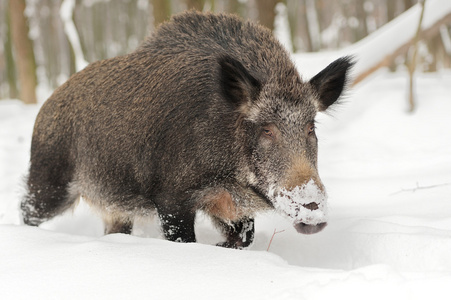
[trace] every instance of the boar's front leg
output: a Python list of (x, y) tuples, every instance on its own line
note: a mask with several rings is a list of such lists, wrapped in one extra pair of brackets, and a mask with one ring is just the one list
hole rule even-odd
[(170, 241), (189, 243), (192, 242), (196, 242), (194, 227), (195, 217), (195, 213), (189, 209), (179, 207), (173, 208), (164, 207), (160, 208), (157, 208), (158, 213), (161, 223), (163, 232), (166, 239)]
[(229, 223), (215, 218), (215, 221), (226, 237), (226, 242), (218, 243), (217, 246), (227, 247), (228, 248), (241, 249), (249, 246), (253, 241), (254, 237), (254, 219), (247, 217), (238, 221)]

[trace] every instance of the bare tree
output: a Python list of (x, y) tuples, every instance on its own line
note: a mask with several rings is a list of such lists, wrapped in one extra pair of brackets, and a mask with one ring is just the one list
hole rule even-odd
[(194, 9), (200, 11), (202, 11), (204, 7), (205, 1), (206, 0), (185, 0), (185, 3), (187, 7), (187, 9)]
[[(302, 0), (299, 4), (299, 12), (298, 10), (299, 17), (298, 22), (298, 26), (296, 26), (296, 30), (298, 38), (302, 40), (303, 50), (309, 52), (313, 51), (312, 40), (310, 33), (310, 28), (307, 16), (307, 7), (306, 0)], [(295, 41), (293, 41), (293, 45), (299, 45), (299, 43)], [(290, 14), (290, 9), (289, 11), (289, 16)], [(296, 16), (298, 14), (295, 14), (295, 18)]]
[(415, 4), (414, 1), (416, 0), (403, 0), (404, 8), (404, 10), (406, 10), (410, 8)]
[(171, 10), (170, 1), (164, 0), (151, 0), (152, 9), (153, 13), (153, 18), (154, 28), (155, 28), (160, 24), (169, 19), (169, 18), (171, 14)]
[(230, 13), (231, 13), (239, 14), (240, 4), (238, 0), (228, 0), (226, 4), (226, 11)]
[(24, 13), (26, 5), (25, 0), (9, 0), (10, 21), (14, 51), (16, 55), (16, 61), (18, 69), (18, 74), (20, 82), (20, 96), (21, 100), (28, 104), (31, 103), (36, 103), (36, 95), (35, 90), (37, 85), (36, 72), (35, 74), (36, 67), (32, 43), (28, 36), (29, 30), (26, 17)]
[(417, 45), (420, 38), (421, 28), (421, 26), (424, 14), (425, 6), (425, 1), (427, 0), (419, 0), (419, 4), (421, 5), (421, 11), (420, 18), (418, 24), (416, 33), (414, 39), (412, 43), (413, 51), (412, 55), (410, 59), (410, 63), (408, 64), (409, 78), (409, 93), (408, 97), (409, 103), (409, 112), (413, 112), (415, 108), (414, 89), (414, 74), (416, 66), (417, 56)]
[(356, 39), (359, 40), (363, 38), (368, 35), (368, 30), (366, 21), (367, 15), (366, 17), (366, 12), (364, 6), (365, 2), (363, 1), (356, 1), (356, 12), (357, 20), (361, 20), (358, 22), (358, 26), (356, 36), (357, 34)]
[(280, 1), (278, 0), (260, 0), (255, 2), (257, 2), (258, 17), (260, 24), (261, 24), (272, 30), (274, 29), (274, 22), (276, 14), (275, 9), (276, 4)]
[(14, 98), (18, 98), (18, 92), (16, 82), (16, 73), (15, 64), (12, 51), (11, 32), (10, 27), (10, 17), (9, 10), (5, 10), (5, 15), (7, 23), (5, 24), (6, 28), (4, 44), (4, 58), (6, 70), (6, 77), (8, 82), (9, 92), (9, 97)]

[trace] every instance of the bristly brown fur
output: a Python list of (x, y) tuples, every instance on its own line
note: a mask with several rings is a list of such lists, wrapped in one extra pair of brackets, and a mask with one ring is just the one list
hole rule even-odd
[(224, 190), (205, 195), (207, 196), (202, 200), (203, 205), (201, 205), (202, 209), (210, 215), (214, 216), (220, 219), (230, 221), (238, 221), (238, 213), (236, 205), (232, 198), (231, 194)]

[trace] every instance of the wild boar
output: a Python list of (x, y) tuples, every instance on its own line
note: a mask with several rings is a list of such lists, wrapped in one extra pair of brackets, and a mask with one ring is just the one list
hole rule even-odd
[(290, 218), (298, 232), (310, 234), (320, 231), (326, 224), (326, 193), (317, 171), (317, 138), (315, 134), (315, 116), (336, 102), (344, 90), (353, 60), (349, 57), (339, 58), (307, 82), (302, 80), (288, 53), (268, 30), (257, 24), (243, 21), (233, 15), (204, 13), (189, 11), (173, 17), (169, 22), (163, 24), (135, 51), (129, 54), (92, 63), (83, 70), (75, 74), (52, 94), (42, 107), (36, 119), (32, 140), (27, 192), (21, 204), (24, 223), (37, 226), (72, 207), (80, 196), (103, 217), (106, 233), (131, 233), (134, 219), (147, 217), (157, 211), (165, 238), (171, 241), (196, 242), (194, 227), (196, 213), (199, 209), (210, 215), (225, 237), (223, 247), (242, 248), (251, 245), (254, 235), (254, 216), (259, 211), (275, 209)]

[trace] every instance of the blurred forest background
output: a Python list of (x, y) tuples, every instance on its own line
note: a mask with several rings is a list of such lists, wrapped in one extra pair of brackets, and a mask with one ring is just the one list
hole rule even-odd
[[(171, 15), (190, 8), (207, 11), (236, 13), (246, 19), (258, 20), (262, 24), (274, 31), (275, 17), (282, 17), (289, 32), (289, 50), (293, 52), (310, 52), (339, 49), (358, 41), (380, 28), (417, 3), (417, 0), (8, 0), (0, 0), (0, 98), (19, 98), (28, 103), (36, 102), (35, 90), (38, 84), (50, 90), (54, 89), (68, 79), (71, 74), (84, 67), (87, 63), (127, 53), (134, 49), (162, 22), (169, 19)], [(435, 71), (442, 68), (451, 68), (451, 54), (450, 23), (448, 22), (419, 44), (418, 58), (421, 62), (419, 69), (423, 71)], [(405, 63), (404, 53), (391, 63), (390, 69), (394, 70)]]

